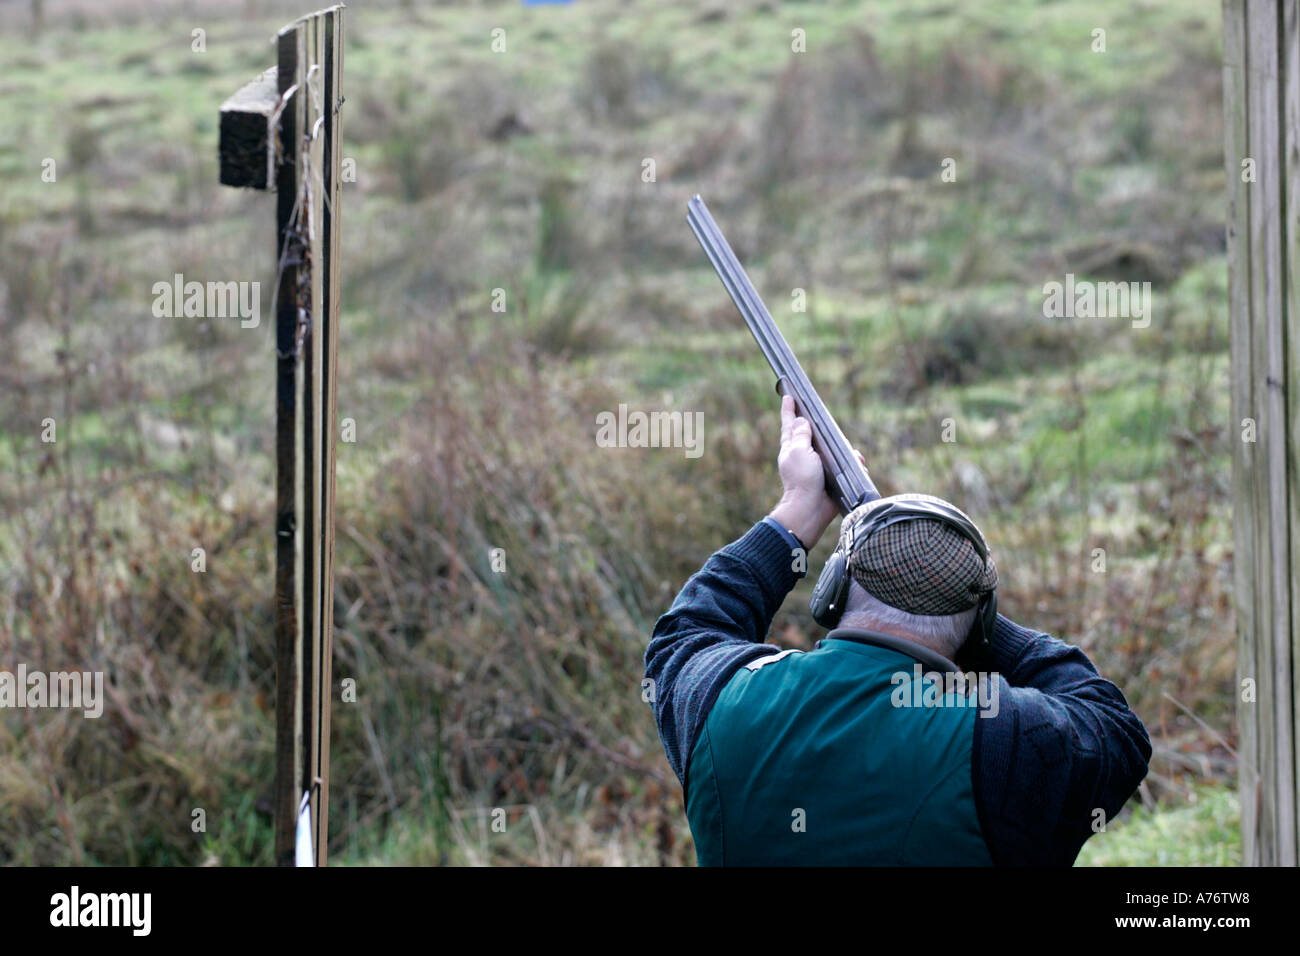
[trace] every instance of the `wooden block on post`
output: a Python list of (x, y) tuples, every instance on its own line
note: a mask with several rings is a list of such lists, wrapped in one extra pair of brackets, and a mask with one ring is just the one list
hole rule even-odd
[(220, 182), (225, 185), (265, 190), (274, 180), (274, 125), (280, 97), (276, 66), (272, 67), (240, 89), (222, 104), (220, 111), (219, 155), (220, 165)]

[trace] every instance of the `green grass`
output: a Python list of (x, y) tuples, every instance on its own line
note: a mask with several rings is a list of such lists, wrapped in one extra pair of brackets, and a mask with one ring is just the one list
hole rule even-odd
[(1081, 851), (1076, 866), (1239, 866), (1241, 862), (1239, 803), (1236, 791), (1221, 787), (1201, 786), (1191, 789), (1184, 804), (1170, 803), (1153, 812), (1139, 807), (1127, 818), (1111, 824), (1105, 832), (1092, 837)]

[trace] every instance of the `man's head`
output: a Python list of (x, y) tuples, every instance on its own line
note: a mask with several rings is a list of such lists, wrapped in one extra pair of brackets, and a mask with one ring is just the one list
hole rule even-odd
[(845, 555), (850, 582), (841, 624), (884, 632), (917, 642), (952, 660), (977, 623), (980, 606), (997, 588), (997, 570), (978, 529), (960, 509), (931, 495), (901, 494), (863, 504), (843, 520), (840, 543)]

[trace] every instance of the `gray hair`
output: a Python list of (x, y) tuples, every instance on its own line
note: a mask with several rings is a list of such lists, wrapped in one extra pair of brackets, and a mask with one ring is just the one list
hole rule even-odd
[(975, 622), (977, 607), (951, 615), (919, 615), (906, 612), (883, 602), (853, 581), (841, 625), (876, 630), (914, 641), (952, 660), (963, 645)]

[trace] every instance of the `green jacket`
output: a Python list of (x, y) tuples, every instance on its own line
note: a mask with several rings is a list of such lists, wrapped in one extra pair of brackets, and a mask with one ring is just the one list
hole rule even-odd
[[(755, 660), (740, 668), (720, 691), (691, 753), (688, 776), (687, 811), (700, 865), (990, 865), (991, 858), (979, 823), (973, 790), (971, 757), (977, 709), (975, 700), (948, 693), (938, 707), (935, 674), (955, 668), (945, 659), (913, 644), (870, 632), (840, 628), (811, 652), (788, 651)], [(928, 691), (927, 706), (916, 706)]]

